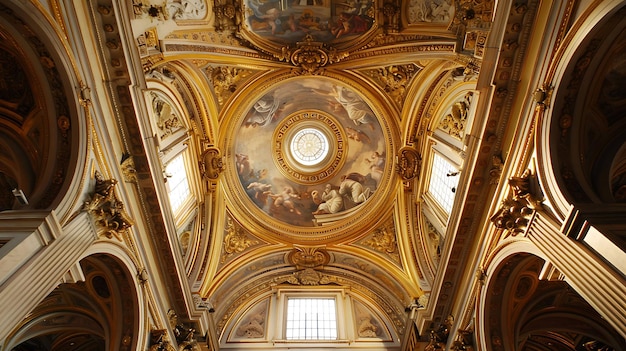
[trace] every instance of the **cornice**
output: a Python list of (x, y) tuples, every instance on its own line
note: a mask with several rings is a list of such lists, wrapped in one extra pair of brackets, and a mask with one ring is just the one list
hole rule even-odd
[(119, 126), (121, 137), (123, 141), (122, 150), (126, 156), (134, 161), (134, 170), (138, 181), (127, 185), (134, 187), (137, 192), (139, 207), (142, 211), (142, 217), (148, 231), (152, 246), (155, 251), (160, 272), (168, 291), (174, 309), (184, 318), (188, 318), (187, 301), (184, 288), (180, 280), (186, 274), (181, 274), (177, 269), (178, 265), (171, 250), (167, 225), (162, 215), (163, 209), (158, 200), (157, 190), (152, 179), (147, 152), (144, 147), (137, 116), (135, 112), (134, 101), (128, 83), (131, 79), (130, 65), (127, 61), (121, 44), (123, 40), (119, 33), (124, 31), (114, 29), (122, 26), (115, 15), (114, 4), (110, 1), (101, 1), (97, 4), (93, 4), (92, 21), (103, 26), (96, 29), (100, 43), (102, 62), (106, 67), (106, 80), (109, 85), (109, 93), (115, 109), (115, 117)]
[[(443, 322), (453, 309), (452, 303), (462, 292), (457, 289), (458, 285), (463, 279), (463, 274), (467, 274), (466, 268), (470, 253), (478, 243), (471, 244), (486, 214), (485, 209), (492, 203), (489, 199), (493, 190), (489, 174), (493, 155), (501, 153), (502, 138), (506, 135), (505, 131), (512, 119), (511, 113), (512, 103), (515, 97), (522, 63), (529, 40), (529, 35), (539, 2), (533, 0), (514, 4), (506, 23), (506, 30), (502, 44), (502, 50), (497, 63), (494, 78), (495, 91), (490, 110), (486, 117), (485, 130), (481, 131), (480, 141), (474, 146), (475, 153), (470, 154), (466, 160), (477, 166), (468, 177), (463, 205), (458, 214), (458, 221), (453, 225), (457, 226), (450, 249), (450, 255), (440, 276), (441, 288), (435, 296), (431, 296), (430, 303), (436, 303), (436, 307), (428, 309), (432, 311), (431, 320), (435, 324)], [(425, 321), (421, 325), (427, 325)]]

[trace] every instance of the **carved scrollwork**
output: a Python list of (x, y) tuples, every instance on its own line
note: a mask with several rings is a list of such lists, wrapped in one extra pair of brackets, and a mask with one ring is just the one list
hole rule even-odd
[(509, 178), (510, 195), (502, 201), (501, 205), (497, 212), (491, 217), (491, 220), (497, 228), (501, 229), (508, 230), (514, 235), (522, 233), (526, 230), (530, 218), (533, 212), (542, 208), (542, 196), (536, 176), (528, 168), (521, 176)]
[(283, 47), (281, 54), (277, 56), (281, 60), (290, 62), (293, 65), (300, 68), (300, 74), (320, 74), (325, 66), (331, 63), (338, 62), (349, 55), (346, 53), (338, 54), (335, 48), (327, 48), (324, 43), (314, 41), (312, 36), (307, 35), (302, 42), (297, 42), (295, 48), (287, 47)]
[(295, 247), (288, 256), (288, 259), (292, 265), (295, 265), (298, 269), (303, 268), (313, 268), (322, 266), (326, 264), (330, 261), (330, 255), (324, 250), (319, 248), (313, 247)]
[(311, 286), (322, 285), (328, 284), (330, 282), (329, 277), (311, 268), (308, 268), (303, 270), (296, 273), (295, 275), (300, 285), (307, 285)]
[(91, 199), (83, 204), (83, 210), (91, 214), (98, 226), (101, 227), (100, 233), (105, 235), (108, 238), (116, 237), (121, 240), (121, 233), (132, 226), (133, 222), (125, 210), (124, 205), (117, 197), (114, 190), (117, 183), (116, 179), (105, 179), (97, 170), (94, 175), (96, 181), (94, 194)]
[(209, 190), (214, 190), (215, 182), (218, 178), (220, 174), (224, 169), (223, 158), (219, 149), (209, 145), (201, 155), (199, 163), (201, 173), (204, 178), (210, 182)]
[(365, 72), (383, 88), (383, 89), (397, 104), (401, 106), (405, 100), (407, 88), (411, 80), (420, 70), (420, 68), (414, 64), (408, 64), (404, 65), (393, 65), (369, 70)]
[(207, 75), (211, 80), (217, 100), (220, 106), (224, 104), (228, 99), (236, 90), (240, 82), (252, 74), (252, 70), (242, 68), (223, 66), (217, 67), (209, 67), (205, 70)]
[(295, 272), (291, 274), (279, 277), (273, 279), (271, 285), (277, 285), (286, 283), (293, 285), (305, 285), (309, 286), (326, 285), (336, 282), (337, 279), (328, 275), (326, 275), (311, 268), (307, 268), (300, 271)]
[(377, 251), (388, 255), (396, 261), (399, 261), (399, 256), (396, 237), (395, 232), (392, 227), (386, 226), (388, 227), (379, 228), (375, 230), (372, 236), (368, 239), (363, 241), (362, 243), (368, 246)]
[(231, 218), (227, 218), (226, 233), (224, 240), (224, 252), (222, 255), (222, 262), (224, 262), (227, 258), (231, 256), (242, 252), (249, 247), (258, 243), (258, 241), (253, 239), (248, 238), (246, 234), (243, 229), (235, 225)]
[(451, 112), (444, 117), (439, 126), (439, 128), (446, 132), (450, 135), (460, 140), (462, 140), (465, 134), (466, 124), (468, 120), (468, 113), (473, 94), (470, 92), (465, 95), (464, 99), (453, 104), (451, 108)]
[(396, 170), (401, 177), (404, 182), (407, 182), (412, 180), (418, 176), (421, 166), (421, 157), (419, 153), (414, 149), (410, 147), (403, 147), (399, 152), (397, 159)]

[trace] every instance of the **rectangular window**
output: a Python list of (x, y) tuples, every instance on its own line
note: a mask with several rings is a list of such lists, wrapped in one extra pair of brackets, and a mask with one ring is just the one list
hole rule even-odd
[(170, 205), (175, 213), (190, 195), (190, 191), (184, 162), (183, 153), (175, 157), (166, 167), (167, 183), (169, 190)]
[(444, 158), (436, 153), (435, 152), (433, 160), (432, 170), (429, 187), (429, 191), (436, 200), (448, 214), (451, 212), (459, 179), (458, 170), (449, 162)]
[(334, 298), (288, 298), (287, 305), (287, 314), (285, 334), (287, 340), (337, 340), (337, 331), (336, 302)]

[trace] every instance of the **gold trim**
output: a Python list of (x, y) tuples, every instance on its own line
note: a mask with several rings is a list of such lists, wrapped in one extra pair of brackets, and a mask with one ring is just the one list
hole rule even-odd
[[(272, 137), (273, 142), (272, 157), (279, 171), (289, 179), (297, 183), (311, 185), (319, 184), (332, 177), (343, 167), (348, 150), (348, 145), (345, 132), (339, 123), (325, 112), (317, 110), (307, 110), (294, 113), (283, 120), (276, 128)], [(329, 153), (319, 165), (309, 167), (301, 165), (290, 156), (290, 142), (295, 133), (307, 127), (315, 128), (324, 134), (329, 142)]]

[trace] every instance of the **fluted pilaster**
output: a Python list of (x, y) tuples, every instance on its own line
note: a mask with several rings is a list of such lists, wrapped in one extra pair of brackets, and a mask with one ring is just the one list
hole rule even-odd
[(626, 337), (626, 280), (621, 276), (598, 255), (581, 243), (570, 238), (561, 232), (559, 225), (541, 212), (537, 212), (531, 221), (527, 236), (545, 255), (564, 276), (566, 281), (623, 336)]
[[(26, 255), (24, 259), (18, 260), (16, 256), (11, 259), (14, 267), (9, 267), (10, 271), (4, 272), (4, 262), (2, 262), (3, 272), (7, 274), (0, 288), (0, 306), (5, 306), (0, 319), (0, 340), (4, 340), (15, 326), (40, 302), (58, 285), (64, 275), (81, 257), (84, 252), (96, 239), (95, 231), (92, 223), (86, 212), (81, 213), (65, 226), (61, 225), (53, 212), (35, 212), (4, 216), (0, 217), (0, 233), (10, 235), (14, 237), (23, 236), (27, 239), (19, 240), (29, 244), (19, 252)], [(11, 256), (10, 250), (1, 260), (6, 256)], [(19, 270), (19, 274), (12, 273)]]

